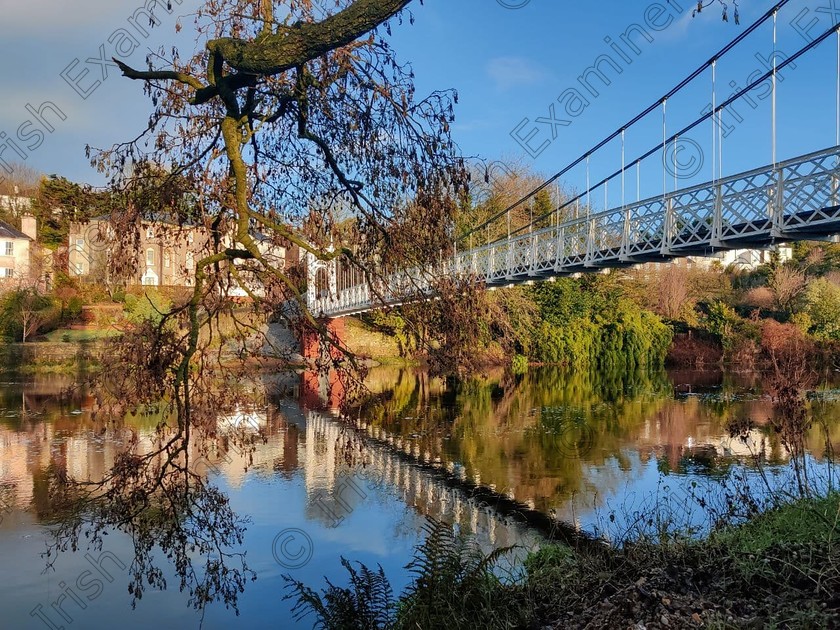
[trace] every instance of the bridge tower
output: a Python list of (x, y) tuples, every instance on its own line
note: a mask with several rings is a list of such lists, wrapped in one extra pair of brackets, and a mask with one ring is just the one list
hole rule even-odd
[(306, 305), (320, 325), (326, 330), (329, 340), (314, 330), (305, 330), (301, 337), (302, 354), (309, 367), (302, 377), (302, 389), (304, 400), (312, 407), (326, 407), (333, 410), (339, 409), (344, 400), (345, 388), (333, 363), (343, 356), (339, 348), (345, 346), (345, 321), (343, 317), (326, 317), (320, 305), (336, 302), (338, 293), (336, 260), (321, 261), (313, 253), (307, 251), (306, 256), (307, 284)]
[(341, 351), (335, 346), (345, 344), (345, 326), (343, 317), (329, 317), (324, 315), (324, 308), (334, 304), (338, 301), (337, 263), (334, 258), (328, 261), (319, 260), (312, 252), (306, 252), (307, 289), (306, 298), (306, 305), (310, 312), (326, 330), (332, 342), (327, 344), (316, 331), (307, 331), (301, 340), (302, 344), (302, 355), (309, 361), (317, 361), (328, 356), (334, 359), (341, 358)]

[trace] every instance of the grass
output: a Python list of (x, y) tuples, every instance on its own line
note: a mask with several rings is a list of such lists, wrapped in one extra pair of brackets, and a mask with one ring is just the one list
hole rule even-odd
[(399, 365), (404, 366), (417, 364), (416, 360), (401, 356), (400, 348), (395, 338), (379, 332), (356, 318), (350, 317), (345, 319), (346, 333), (346, 343), (349, 349), (358, 356), (369, 358), (382, 365)]
[(710, 537), (710, 541), (720, 544), (737, 553), (760, 554), (782, 541), (792, 544), (806, 544), (818, 541), (828, 544), (837, 536), (840, 517), (840, 494), (833, 493), (824, 497), (800, 500), (759, 515), (741, 526), (725, 528), (716, 532)]

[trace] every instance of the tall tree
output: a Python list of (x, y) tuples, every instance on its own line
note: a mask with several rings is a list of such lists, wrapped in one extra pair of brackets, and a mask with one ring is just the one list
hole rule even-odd
[[(149, 161), (174, 164), (173, 173), (189, 182), (198, 195), (203, 222), (213, 235), (205, 256), (196, 262), (194, 294), (186, 308), (191, 332), (178, 369), (186, 384), (187, 367), (198, 351), (200, 313), (203, 300), (221, 281), (214, 271), (235, 260), (256, 260), (263, 272), (300, 300), (299, 281), (269, 261), (254, 240), (254, 228), (324, 259), (347, 254), (359, 264), (375, 259), (383, 269), (388, 258), (405, 264), (405, 254), (433, 259), (450, 232), (451, 204), (447, 201), (466, 181), (464, 166), (450, 137), (454, 92), (437, 92), (418, 100), (410, 66), (399, 63), (387, 41), (388, 20), (401, 14), (411, 0), (337, 0), (328, 4), (308, 0), (208, 0), (198, 12), (196, 28), (208, 43), (185, 61), (176, 50), (149, 59), (152, 70), (137, 70), (117, 61), (125, 76), (142, 82), (156, 107), (148, 128), (138, 140), (95, 153), (94, 160), (100, 167), (112, 169), (114, 185), (126, 185), (126, 167)], [(355, 214), (360, 237), (352, 249), (331, 248), (330, 229), (338, 209)], [(327, 226), (323, 242), (311, 242), (297, 226), (316, 207)], [(413, 207), (422, 206), (422, 233), (436, 235), (421, 252), (410, 235), (419, 233)], [(393, 225), (414, 226), (403, 238), (394, 238)], [(141, 150), (151, 136), (152, 151)], [(188, 396), (182, 402), (188, 412)]]
[[(295, 299), (304, 307), (299, 276), (273, 261), (257, 241), (256, 231), (278, 244), (292, 244), (322, 260), (341, 255), (372, 272), (413, 261), (436, 260), (443, 242), (452, 239), (452, 199), (466, 184), (465, 166), (450, 136), (455, 92), (435, 92), (421, 99), (415, 92), (411, 67), (398, 61), (388, 42), (388, 20), (401, 17), (410, 0), (206, 0), (195, 17), (202, 48), (185, 57), (171, 49), (149, 57), (149, 69), (137, 70), (117, 61), (125, 76), (142, 83), (155, 108), (146, 129), (135, 141), (89, 152), (95, 165), (107, 171), (121, 204), (117, 225), (133, 225), (150, 210), (136, 200), (156, 198), (145, 174), (166, 163), (168, 176), (154, 184), (162, 190), (171, 177), (192, 194), (189, 220), (202, 224), (211, 236), (195, 265), (193, 291), (155, 321), (144, 320), (120, 337), (106, 360), (104, 386), (119, 411), (139, 404), (164, 406), (156, 446), (146, 452), (127, 452), (101, 482), (89, 484), (59, 478), (57, 496), (68, 505), (68, 513), (86, 517), (69, 520), (58, 530), (54, 549), (73, 548), (85, 535), (98, 542), (112, 527), (128, 531), (136, 543), (131, 590), (138, 597), (146, 583), (159, 586), (163, 581), (150, 550), (160, 544), (175, 566), (196, 607), (219, 598), (232, 605), (250, 573), (245, 565), (229, 567), (229, 547), (241, 542), (242, 524), (219, 493), (195, 470), (195, 434), (217, 437), (216, 417), (226, 409), (233, 413), (238, 398), (230, 386), (220, 391), (217, 368), (219, 353), (209, 351), (231, 340), (218, 321), (238, 314), (234, 301), (224, 299), (226, 285), (239, 260), (256, 269), (275, 297)], [(354, 219), (352, 244), (337, 242), (336, 222)], [(238, 340), (254, 332), (252, 324), (235, 323)], [(195, 550), (208, 561), (200, 572), (191, 568)], [(324, 330), (304, 308), (306, 325)], [(202, 532), (197, 523), (215, 523), (212, 532)], [(129, 230), (114, 230), (119, 238)]]

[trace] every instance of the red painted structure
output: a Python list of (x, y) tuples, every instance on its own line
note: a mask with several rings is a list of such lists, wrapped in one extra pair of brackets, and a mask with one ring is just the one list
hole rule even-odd
[[(325, 327), (330, 338), (328, 343), (317, 331), (307, 330), (303, 333), (301, 341), (302, 353), (310, 368), (302, 374), (301, 389), (301, 398), (305, 407), (312, 408), (338, 410), (342, 406), (345, 396), (345, 386), (332, 362), (344, 356), (339, 348), (345, 345), (345, 318), (332, 318), (319, 322)], [(323, 388), (322, 376), (327, 377)], [(326, 361), (328, 356), (332, 361)], [(329, 364), (328, 373), (326, 368)]]

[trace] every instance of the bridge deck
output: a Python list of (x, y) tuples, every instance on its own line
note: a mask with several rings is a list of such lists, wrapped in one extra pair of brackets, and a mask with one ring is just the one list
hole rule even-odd
[(824, 237), (840, 232), (840, 146), (744, 173), (576, 219), (455, 254), (433, 270), (412, 269), (392, 276), (374, 292), (365, 283), (319, 298), (309, 298), (311, 312), (333, 318), (432, 297), (431, 277), (472, 275), (491, 288), (606, 268), (618, 268), (645, 262), (664, 262), (677, 257), (706, 256), (723, 249), (759, 248), (786, 241)]

